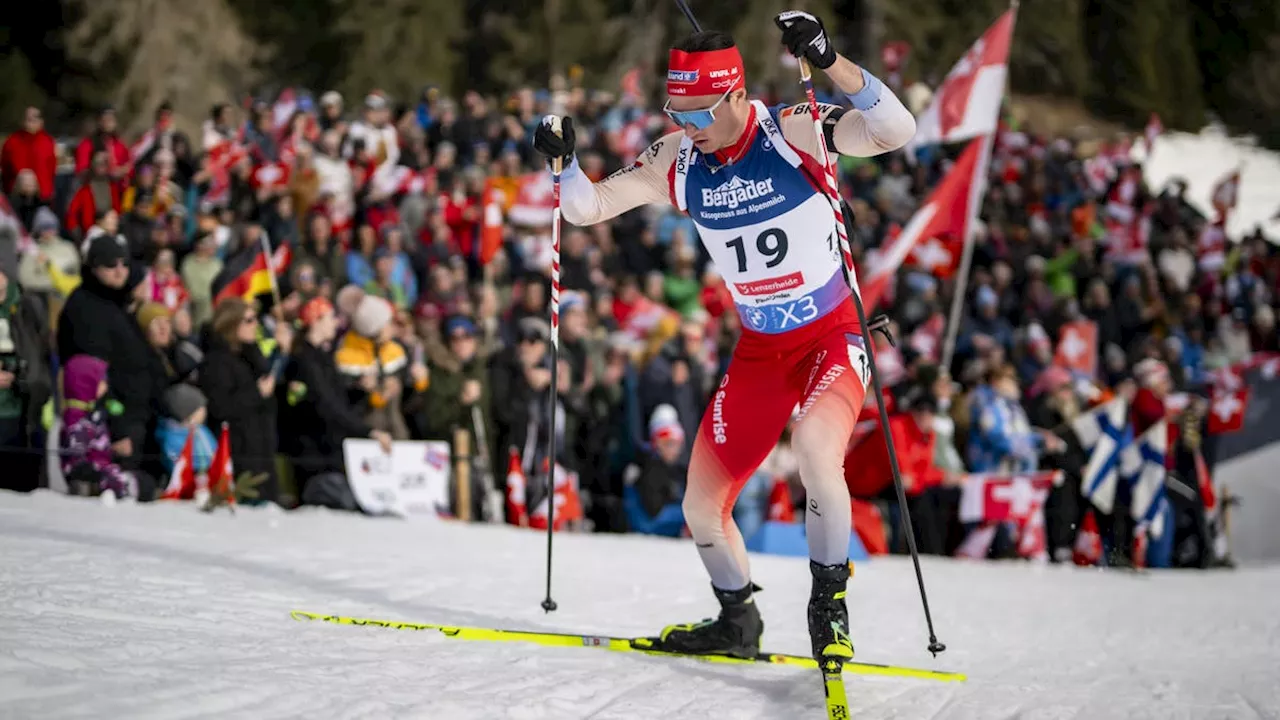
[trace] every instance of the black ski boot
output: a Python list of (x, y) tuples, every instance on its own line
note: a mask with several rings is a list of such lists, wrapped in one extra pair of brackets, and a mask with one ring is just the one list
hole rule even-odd
[(656, 643), (659, 649), (670, 652), (705, 655), (726, 655), (741, 658), (754, 658), (759, 654), (763, 623), (752, 595), (757, 586), (751, 584), (737, 591), (725, 591), (712, 587), (722, 609), (719, 618), (707, 619), (699, 623), (667, 626), (662, 632)]
[(810, 567), (813, 578), (811, 597), (808, 607), (808, 622), (814, 657), (822, 668), (827, 661), (835, 660), (841, 663), (853, 659), (854, 651), (849, 634), (848, 612), (845, 599), (847, 582), (850, 576), (850, 569), (847, 563), (836, 565), (819, 565), (811, 560)]

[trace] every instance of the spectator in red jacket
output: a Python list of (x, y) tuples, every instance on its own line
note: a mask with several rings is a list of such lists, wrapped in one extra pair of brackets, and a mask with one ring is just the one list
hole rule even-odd
[(89, 170), (94, 155), (99, 152), (106, 153), (108, 164), (107, 176), (114, 182), (120, 183), (130, 172), (131, 160), (129, 148), (120, 138), (117, 132), (117, 120), (114, 108), (107, 106), (100, 111), (97, 120), (97, 128), (95, 133), (83, 139), (77, 147), (75, 170), (78, 176), (84, 175)]
[(454, 181), (450, 193), (440, 195), (440, 206), (443, 211), (445, 221), (448, 225), (457, 251), (465, 257), (470, 257), (473, 250), (473, 242), (477, 226), (482, 217), (482, 208), (477, 195), (472, 192), (474, 183), (469, 179), (459, 178)]
[[(935, 463), (935, 446), (934, 423), (938, 402), (926, 388), (918, 388), (904, 400), (908, 411), (890, 416), (889, 424), (920, 552), (926, 554), (945, 554), (950, 550), (951, 524), (958, 511), (960, 474), (943, 472)], [(896, 491), (892, 484), (892, 472), (882, 432), (877, 424), (875, 430), (854, 445), (845, 458), (845, 477), (853, 497), (864, 499), (880, 498), (892, 502), (896, 502)], [(898, 541), (899, 549), (906, 546)]]
[(27, 107), (23, 127), (9, 136), (0, 149), (0, 174), (2, 178), (4, 195), (11, 194), (19, 173), (26, 168), (32, 170), (38, 179), (40, 198), (50, 202), (53, 196), (57, 161), (55, 139), (44, 130), (43, 115), (37, 107)]
[(110, 163), (106, 152), (99, 151), (93, 157), (88, 176), (73, 196), (66, 212), (65, 224), (68, 234), (75, 240), (79, 240), (102, 215), (109, 211), (121, 212), (121, 195), (119, 186), (110, 179)]

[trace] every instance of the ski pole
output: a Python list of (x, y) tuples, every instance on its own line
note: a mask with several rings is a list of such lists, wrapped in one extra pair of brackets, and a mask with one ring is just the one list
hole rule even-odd
[(702, 32), (701, 27), (686, 0), (675, 0), (678, 6), (690, 23), (695, 33), (696, 32)]
[[(546, 613), (554, 611), (558, 608), (552, 597), (552, 563), (555, 496), (554, 475), (556, 464), (556, 420), (558, 369), (558, 337), (560, 281), (561, 199), (561, 175), (563, 167), (563, 157), (557, 157), (552, 160), (553, 194), (552, 237), (552, 258), (551, 263), (552, 279), (550, 303), (550, 346), (551, 360), (548, 415), (549, 419), (547, 449), (547, 541), (546, 596), (540, 605)], [(561, 134), (560, 118), (551, 116), (551, 128), (557, 135)]]
[[(846, 280), (850, 288), (860, 326), (863, 331), (873, 389), (876, 397), (881, 428), (885, 441), (898, 498), (901, 518), (914, 567), (929, 635), (928, 649), (935, 657), (947, 647), (937, 640), (933, 625), (904, 487), (875, 359), (874, 342), (871, 332), (876, 328), (868, 324), (858, 285), (848, 237), (851, 231), (852, 212), (840, 197), (834, 169), (831, 162), (808, 62), (801, 56), (799, 63), (801, 76), (814, 125), (825, 179), (825, 192), (835, 215), (836, 227)], [(887, 329), (887, 322), (876, 322), (892, 345), (893, 339)]]

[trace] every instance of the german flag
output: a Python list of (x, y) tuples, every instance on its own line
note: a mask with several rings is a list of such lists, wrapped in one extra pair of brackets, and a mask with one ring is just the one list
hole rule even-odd
[(286, 243), (274, 250), (270, 259), (261, 249), (251, 252), (243, 252), (232, 259), (218, 279), (231, 278), (216, 293), (214, 299), (215, 305), (228, 297), (238, 297), (250, 301), (259, 295), (270, 293), (272, 288), (272, 279), (288, 269), (292, 260), (291, 249)]

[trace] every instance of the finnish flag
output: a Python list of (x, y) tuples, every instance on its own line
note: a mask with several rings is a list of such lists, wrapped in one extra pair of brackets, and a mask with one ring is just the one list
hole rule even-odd
[(1138, 527), (1147, 529), (1152, 537), (1159, 538), (1163, 532), (1166, 469), (1165, 464), (1168, 448), (1167, 421), (1161, 420), (1153, 425), (1138, 438), (1122, 450), (1120, 461), (1120, 474), (1130, 486), (1130, 512)]
[(1078, 417), (1072, 423), (1072, 428), (1089, 457), (1082, 479), (1081, 492), (1101, 513), (1110, 514), (1114, 506), (1116, 490), (1119, 479), (1122, 452), (1133, 443), (1133, 433), (1128, 421), (1128, 405), (1124, 398), (1118, 397)]

